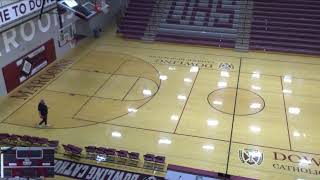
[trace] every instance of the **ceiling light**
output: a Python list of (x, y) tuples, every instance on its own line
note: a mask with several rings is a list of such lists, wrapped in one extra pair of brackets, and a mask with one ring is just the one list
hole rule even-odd
[(169, 67), (168, 69), (172, 71), (177, 69), (174, 67)]
[(286, 94), (291, 94), (292, 92), (292, 90), (287, 89), (283, 89), (283, 93)]
[(261, 87), (259, 86), (252, 85), (251, 88), (255, 90), (261, 90)]
[(112, 137), (121, 137), (123, 135), (119, 132), (114, 131), (113, 133), (112, 131)]
[(250, 130), (255, 133), (257, 133), (261, 131), (261, 128), (257, 126), (250, 126)]
[(179, 120), (179, 116), (177, 115), (173, 115), (169, 118), (174, 121), (175, 121)]
[(172, 143), (172, 141), (168, 139), (161, 139), (157, 142), (160, 144), (168, 144), (168, 145)]
[(289, 113), (292, 114), (298, 115), (300, 112), (300, 108), (296, 107), (289, 107)]
[(252, 103), (250, 106), (251, 109), (260, 109), (261, 108), (261, 104), (259, 103)]
[(160, 80), (164, 80), (163, 81), (168, 79), (169, 78), (165, 75), (160, 75), (159, 79), (160, 77)]
[(253, 72), (252, 77), (253, 78), (259, 79), (260, 77), (260, 73), (258, 72)]
[(221, 88), (226, 87), (227, 86), (227, 82), (219, 81), (218, 83), (218, 87)]
[(186, 100), (188, 98), (184, 95), (178, 95), (177, 99), (178, 98), (180, 100)]
[(205, 150), (214, 150), (215, 149), (213, 145), (204, 145), (201, 147)]
[(132, 108), (128, 108), (128, 112), (131, 112), (129, 113), (133, 112), (137, 112), (137, 109)]
[(216, 126), (220, 123), (219, 122), (218, 120), (214, 120), (210, 119), (208, 120), (207, 121), (207, 125), (210, 126)]
[(192, 81), (192, 79), (188, 78), (184, 78), (184, 82), (191, 83)]
[(193, 66), (190, 68), (190, 72), (198, 72), (199, 71), (199, 67), (195, 66)]
[(151, 90), (147, 89), (144, 89), (143, 92), (144, 95), (148, 96), (152, 95), (152, 94)]
[(221, 77), (230, 77), (229, 72), (227, 71), (221, 71), (220, 74)]
[(224, 103), (221, 101), (213, 101), (213, 104), (218, 105), (222, 105)]

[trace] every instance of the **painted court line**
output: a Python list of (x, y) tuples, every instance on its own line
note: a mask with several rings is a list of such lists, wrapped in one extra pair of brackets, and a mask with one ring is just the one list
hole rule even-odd
[[(284, 93), (282, 93), (283, 101), (285, 116), (286, 122), (286, 126), (288, 134), (288, 137), (290, 150), (292, 150), (292, 146), (291, 142), (290, 131), (288, 119), (287, 113), (287, 109), (286, 104), (285, 97)], [(280, 77), (280, 79), (282, 90), (284, 89), (283, 86), (283, 81), (282, 79), (284, 78)]]
[(200, 72), (200, 67), (193, 82), (192, 86), (190, 90), (187, 98), (183, 107), (181, 114), (180, 113), (179, 119), (175, 128), (174, 132), (175, 134), (179, 125), (184, 112), (186, 106), (191, 95), (192, 91), (197, 79), (198, 75)]
[(228, 152), (227, 162), (225, 174), (228, 174), (230, 158), (232, 142), (233, 135), (233, 131), (235, 118), (236, 113), (237, 99), (239, 87), (240, 80), (240, 76), (241, 68), (242, 58), (240, 58), (239, 69), (237, 83), (236, 92), (234, 101), (234, 105), (232, 121), (230, 136)]

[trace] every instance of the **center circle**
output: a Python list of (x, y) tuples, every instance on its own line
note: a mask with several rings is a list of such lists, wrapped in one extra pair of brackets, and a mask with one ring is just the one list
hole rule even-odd
[[(222, 88), (224, 89), (219, 89), (214, 91), (209, 94), (207, 98), (208, 102), (212, 108), (223, 113), (232, 115), (243, 116), (252, 115), (260, 112), (264, 109), (265, 105), (264, 99), (259, 95), (256, 93), (246, 89), (236, 88)], [(236, 104), (236, 109), (235, 107)]]

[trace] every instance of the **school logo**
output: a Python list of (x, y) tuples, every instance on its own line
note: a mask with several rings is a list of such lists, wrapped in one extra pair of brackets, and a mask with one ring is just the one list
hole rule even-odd
[(252, 165), (261, 165), (261, 164), (263, 161), (263, 153), (258, 150), (252, 149), (240, 149), (239, 152), (239, 157), (243, 164), (244, 163), (245, 163), (251, 166)]
[(218, 67), (219, 70), (230, 70), (234, 69), (234, 65), (230, 63), (220, 63)]

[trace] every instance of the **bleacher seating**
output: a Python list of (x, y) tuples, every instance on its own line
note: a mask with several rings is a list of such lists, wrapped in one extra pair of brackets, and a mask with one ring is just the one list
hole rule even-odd
[[(293, 53), (320, 54), (320, 1), (314, 0), (249, 0), (245, 1), (235, 0), (130, 0), (124, 16), (118, 28), (118, 32), (127, 38), (144, 39), (148, 34), (152, 34), (152, 40), (168, 42), (218, 46), (218, 47), (237, 48), (236, 42), (246, 42), (244, 49), (285, 52)], [(244, 30), (246, 27), (248, 27), (248, 31)], [(249, 5), (253, 3), (253, 7)], [(243, 20), (244, 16), (247, 19)]]
[(238, 0), (177, 0), (158, 2), (157, 8), (153, 8), (156, 2), (157, 1), (141, 0), (131, 0), (128, 5), (125, 15), (122, 19), (117, 31), (125, 37), (130, 38), (142, 39), (144, 35), (150, 28), (150, 18), (158, 19), (156, 32), (155, 33), (155, 40), (170, 42), (179, 42), (195, 44), (210, 45), (225, 47), (234, 47), (237, 34), (237, 30), (239, 17), (239, 9)]
[(144, 36), (145, 29), (147, 28), (149, 20), (151, 16), (153, 8), (154, 3), (155, 5), (155, 0), (131, 0), (128, 4), (124, 17), (122, 17), (120, 24), (119, 24), (117, 32), (122, 34), (123, 36), (127, 38), (140, 39)]
[(254, 0), (253, 16), (251, 28), (250, 49), (256, 50), (277, 51), (295, 53), (320, 54), (320, 1), (314, 0)]
[(156, 40), (161, 41), (177, 42), (194, 44), (211, 45), (222, 47), (234, 47), (236, 39), (239, 16), (239, 7), (236, 0), (179, 0), (177, 1), (169, 1), (164, 12), (164, 18), (161, 19), (158, 30)]

